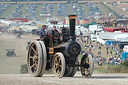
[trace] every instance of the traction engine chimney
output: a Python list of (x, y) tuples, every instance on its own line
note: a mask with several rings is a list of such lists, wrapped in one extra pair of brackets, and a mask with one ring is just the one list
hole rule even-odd
[(70, 38), (69, 36), (70, 40), (71, 41), (75, 41), (75, 25), (76, 15), (70, 15), (68, 16), (69, 18), (69, 24), (70, 28), (69, 26), (70, 30)]

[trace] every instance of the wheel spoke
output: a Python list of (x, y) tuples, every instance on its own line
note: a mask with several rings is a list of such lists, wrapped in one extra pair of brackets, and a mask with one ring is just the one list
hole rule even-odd
[(59, 57), (59, 63), (61, 63), (61, 59)]
[(38, 65), (37, 61), (35, 64), (36, 68)]
[(58, 67), (57, 70), (58, 75), (60, 72)]
[(31, 70), (35, 65), (35, 62), (31, 67), (30, 65)]
[(35, 54), (38, 55), (38, 52), (32, 47), (31, 47)]
[(60, 59), (59, 56), (56, 56), (54, 63), (55, 72), (56, 74), (60, 74), (59, 68), (62, 66), (59, 65), (60, 61), (59, 63)]
[(57, 58), (55, 58), (55, 63), (57, 63)]
[(36, 48), (36, 52), (37, 54), (36, 55), (38, 56), (38, 48)]
[(38, 56), (34, 56), (36, 60), (37, 58), (38, 60)]
[(30, 58), (34, 59), (33, 58), (35, 57), (30, 56)]
[(62, 65), (59, 65), (59, 67), (62, 67)]

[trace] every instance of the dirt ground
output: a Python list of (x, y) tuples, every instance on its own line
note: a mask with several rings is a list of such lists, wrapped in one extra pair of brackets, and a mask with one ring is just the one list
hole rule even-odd
[(82, 77), (78, 71), (77, 74), (73, 77), (63, 77), (59, 79), (60, 78), (55, 78), (53, 74), (46, 74), (42, 76), (44, 77), (31, 77), (30, 75), (26, 74), (0, 74), (0, 84), (3, 85), (127, 85), (128, 83), (128, 74), (96, 74), (94, 73), (92, 77), (92, 78), (87, 79)]
[[(30, 35), (21, 35), (21, 39), (17, 38), (16, 35), (4, 33), (5, 34), (0, 34), (0, 74), (7, 73), (19, 73), (20, 71), (20, 65), (22, 64), (26, 64), (27, 52), (26, 47), (28, 39), (29, 40), (33, 40), (38, 38), (38, 36)], [(14, 49), (15, 53), (16, 53), (16, 57), (7, 57), (6, 54), (7, 53), (6, 49)]]

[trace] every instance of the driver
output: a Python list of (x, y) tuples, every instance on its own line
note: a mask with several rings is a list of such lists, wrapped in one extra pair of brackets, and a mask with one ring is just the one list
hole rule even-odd
[(55, 34), (59, 34), (60, 33), (56, 30), (56, 26), (53, 26), (53, 29), (51, 31), (51, 35), (54, 36)]
[(58, 41), (59, 37), (60, 36), (54, 36), (57, 34), (61, 34), (56, 30), (56, 26), (53, 26), (53, 29), (51, 30), (52, 40), (53, 38), (53, 43), (59, 43), (59, 39)]

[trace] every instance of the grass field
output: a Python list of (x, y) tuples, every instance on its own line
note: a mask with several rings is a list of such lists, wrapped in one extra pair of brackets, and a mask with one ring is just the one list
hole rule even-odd
[[(128, 11), (128, 6), (127, 8), (128, 3), (122, 3), (120, 4), (119, 4), (115, 6), (112, 7), (111, 6), (111, 4), (108, 4), (106, 5), (112, 8), (110, 9), (114, 10), (116, 12), (120, 15), (126, 15), (127, 17), (128, 14), (127, 9)], [(126, 8), (126, 11), (123, 11), (123, 8)], [(118, 9), (118, 10), (117, 11), (117, 9)]]
[(7, 17), (15, 10), (16, 6), (17, 5), (11, 5), (10, 7), (1, 13), (0, 17), (3, 18)]
[(36, 15), (37, 19), (42, 20), (41, 16), (40, 18), (41, 10), (41, 9), (43, 5), (38, 5), (35, 11), (35, 17)]
[[(107, 9), (104, 5), (99, 2), (99, 3), (96, 4), (96, 6), (100, 9), (101, 13), (101, 14), (106, 15), (110, 15), (108, 14), (112, 12), (113, 9), (117, 14), (121, 15), (124, 14), (124, 15), (128, 15), (127, 10), (126, 12), (122, 11), (122, 8), (124, 8), (128, 9), (127, 4), (128, 3), (123, 3), (119, 4), (116, 6), (114, 6), (111, 8), (111, 4), (106, 4), (106, 6), (107, 6), (112, 9), (111, 11)], [(10, 5), (10, 7), (4, 11), (2, 13), (0, 16), (1, 18), (5, 18), (6, 17), (10, 15), (8, 14), (11, 14), (15, 9), (16, 5)], [(37, 18), (37, 19), (41, 20), (44, 18), (40, 17), (41, 9), (43, 5), (44, 4), (38, 4), (38, 7), (36, 9), (36, 13), (35, 14)], [(87, 6), (86, 7), (84, 3), (80, 3), (80, 5), (81, 5), (83, 9), (83, 13), (85, 17), (88, 17), (90, 12), (89, 13), (89, 8)], [(70, 14), (74, 14), (73, 13), (71, 4), (65, 4), (67, 7), (67, 11), (68, 15)], [(57, 17), (57, 12), (56, 14), (57, 10), (57, 4), (53, 4), (53, 10), (51, 14), (53, 14), (51, 15)], [(23, 5), (25, 6), (21, 7), (22, 14), (24, 17), (27, 13), (28, 15), (28, 11), (26, 11), (26, 7), (29, 5)]]
[(103, 6), (103, 5), (99, 3), (95, 5), (101, 10), (101, 14), (105, 15), (109, 15), (110, 11)]
[(71, 14), (73, 14), (72, 7), (70, 4), (67, 4), (67, 9), (68, 15)]
[(21, 6), (22, 15), (24, 16), (28, 14), (30, 12), (26, 11), (26, 8), (30, 5), (26, 5), (22, 7)]
[(54, 4), (53, 7), (53, 14), (52, 12), (53, 16), (57, 16), (57, 12), (56, 14), (57, 10), (57, 4)]
[(81, 8), (85, 8), (84, 9), (83, 13), (86, 17), (89, 16), (89, 12), (90, 14), (89, 9), (86, 5), (85, 7), (85, 4), (79, 4), (83, 7)]

